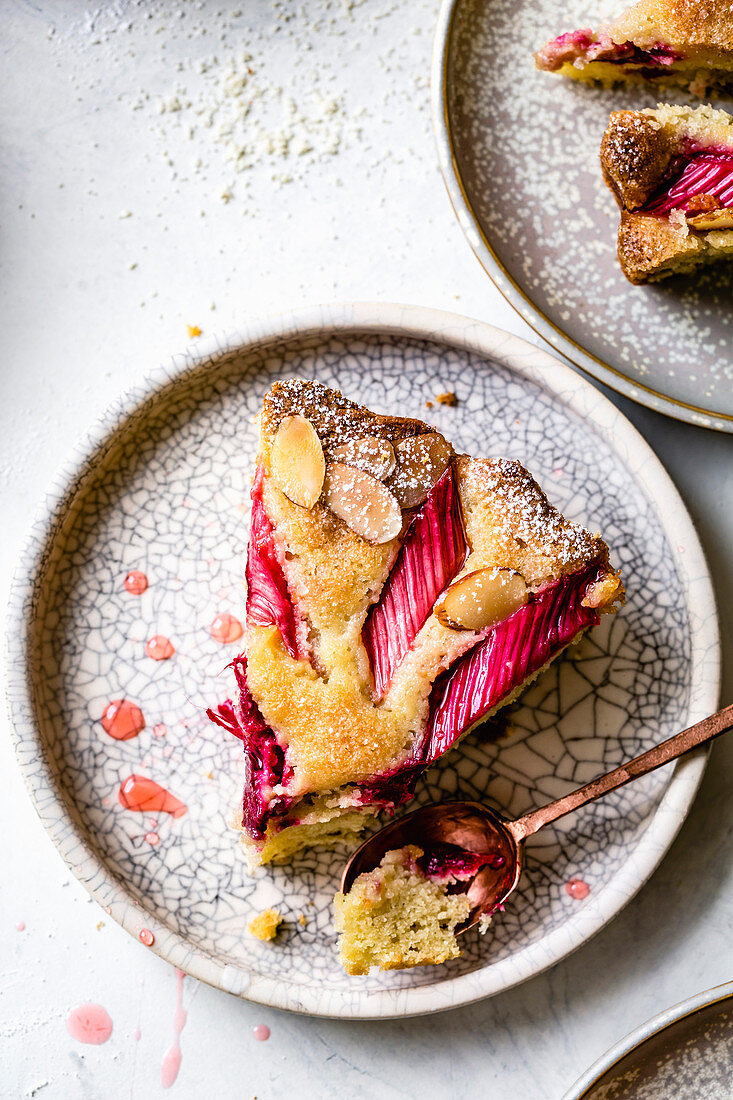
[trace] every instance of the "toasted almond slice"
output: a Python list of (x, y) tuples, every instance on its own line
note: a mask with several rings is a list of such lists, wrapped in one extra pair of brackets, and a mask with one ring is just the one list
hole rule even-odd
[(686, 219), (689, 226), (697, 231), (705, 231), (733, 229), (733, 208), (720, 208), (715, 210), (694, 215), (687, 215)]
[(301, 415), (291, 415), (282, 420), (275, 435), (271, 450), (271, 467), (275, 482), (288, 499), (303, 508), (311, 509), (320, 497), (325, 475), (325, 461), (321, 442), (311, 423)]
[(396, 461), (394, 448), (388, 440), (373, 436), (367, 436), (351, 440), (334, 449), (330, 456), (333, 461), (342, 464), (359, 469), (382, 481), (391, 474), (395, 467)]
[(387, 484), (403, 508), (413, 508), (424, 502), (430, 490), (447, 468), (452, 454), (452, 448), (442, 435), (435, 433), (427, 433), (422, 435), (408, 438), (396, 445), (395, 450), (397, 465)]
[(502, 621), (527, 603), (528, 593), (526, 584), (522, 576), (510, 569), (485, 568), (469, 573), (450, 586), (435, 609), (436, 616), (442, 625), (459, 630), (484, 630)]
[(367, 473), (340, 463), (333, 463), (328, 465), (324, 486), (324, 503), (359, 536), (374, 544), (382, 544), (398, 536), (402, 527), (402, 513), (396, 498), (381, 482)]

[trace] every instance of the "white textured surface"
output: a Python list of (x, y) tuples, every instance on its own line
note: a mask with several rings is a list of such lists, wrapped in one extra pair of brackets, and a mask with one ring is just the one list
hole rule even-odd
[[(175, 40), (157, 5), (130, 5), (109, 17), (115, 34), (85, 30), (83, 3), (60, 2), (5, 7), (4, 210), (2, 471), (6, 534), (1, 545), (5, 585), (38, 499), (75, 439), (118, 393), (186, 342), (185, 323), (223, 331), (275, 310), (336, 298), (403, 300), (461, 310), (527, 336), (527, 331), (480, 271), (453, 219), (436, 167), (430, 130), (427, 79), (435, 4), (422, 1), (400, 9), (390, 3), (287, 5), (294, 19), (268, 37), (241, 32), (275, 86), (290, 79), (288, 56), (275, 42), (326, 12), (321, 29), (308, 32), (313, 70), (366, 116), (338, 152), (315, 165), (296, 164), (293, 181), (273, 190), (271, 165), (252, 168), (250, 185), (241, 189), (205, 145), (208, 178), (183, 180), (163, 159), (156, 110), (131, 110), (141, 88), (162, 96), (176, 86), (174, 53), (192, 57), (193, 45)], [(184, 1001), (190, 1008), (177, 1093), (193, 1097), (217, 1088), (221, 1095), (279, 1097), (297, 1078), (304, 1097), (357, 1096), (469, 1095), (479, 1078), (485, 1095), (532, 1100), (558, 1096), (612, 1041), (657, 1010), (719, 980), (730, 959), (730, 848), (725, 807), (733, 769), (733, 745), (719, 744), (691, 817), (653, 881), (608, 930), (553, 971), (493, 1000), (445, 1015), (383, 1024), (308, 1020), (250, 1006), (187, 980)], [(107, 920), (66, 871), (34, 816), (4, 741), (3, 973), (0, 1066), (7, 1095), (156, 1097), (161, 1056), (172, 1039), (174, 977), (169, 968)], [(730, 440), (670, 421), (622, 404), (668, 465), (697, 520), (719, 593), (733, 585), (733, 523), (722, 503), (733, 495), (733, 453)], [(115, 1035), (105, 1047), (79, 1047), (67, 1037), (62, 1021), (68, 1009), (84, 1000), (101, 1000), (115, 1021)], [(176, 4), (192, 25), (205, 26), (219, 51), (223, 5)], [(249, 0), (245, 12), (276, 26), (270, 4)], [(731, 677), (730, 614), (722, 600), (728, 683)], [(254, 1042), (250, 1027), (263, 1020), (273, 1028), (268, 1044)], [(193, 142), (172, 131), (169, 149), (184, 158)], [(235, 182), (227, 204), (214, 192)]]

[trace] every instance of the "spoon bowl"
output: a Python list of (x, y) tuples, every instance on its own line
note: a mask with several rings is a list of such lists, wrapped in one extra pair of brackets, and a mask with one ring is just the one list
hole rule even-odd
[(344, 869), (341, 882), (341, 893), (347, 893), (359, 875), (374, 869), (388, 851), (414, 844), (428, 852), (446, 845), (483, 857), (487, 860), (467, 883), (458, 883), (458, 889), (467, 894), (472, 906), (468, 918), (456, 927), (457, 935), (471, 928), (509, 896), (519, 882), (523, 864), (523, 840), (515, 834), (515, 823), (506, 821), (502, 816), (479, 803), (463, 801), (432, 804), (414, 811), (394, 821), (364, 842), (354, 853)]

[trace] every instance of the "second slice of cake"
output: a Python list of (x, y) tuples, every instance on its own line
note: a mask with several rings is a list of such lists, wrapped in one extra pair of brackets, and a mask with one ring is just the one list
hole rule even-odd
[(245, 787), (239, 826), (252, 864), (284, 860), (306, 846), (354, 839), (374, 815), (410, 800), (419, 775), (473, 727), (510, 701), (560, 653), (623, 599), (623, 587), (601, 539), (563, 518), (521, 464), (510, 459), (476, 459), (456, 453), (445, 438), (423, 422), (373, 413), (318, 383), (296, 379), (275, 384), (265, 398), (260, 419), (260, 445), (252, 492), (251, 531), (247, 562), (246, 651), (234, 661), (237, 695), (208, 714), (244, 743)]
[(604, 135), (600, 155), (603, 173), (622, 210), (618, 236), (618, 257), (624, 273), (632, 283), (655, 282), (670, 275), (689, 272), (715, 260), (733, 258), (733, 116), (705, 105), (696, 109), (661, 104), (657, 109), (613, 112)]

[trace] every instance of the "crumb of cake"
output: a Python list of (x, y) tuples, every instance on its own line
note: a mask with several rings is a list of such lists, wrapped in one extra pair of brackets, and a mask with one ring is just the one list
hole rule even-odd
[(256, 916), (248, 924), (248, 932), (256, 938), (264, 942), (271, 941), (276, 937), (283, 919), (279, 912), (273, 908), (269, 908)]
[(434, 407), (434, 403), (430, 400), (426, 400), (425, 405), (425, 407), (429, 409), (433, 409)]
[(449, 390), (448, 392), (442, 393), (436, 395), (436, 400), (439, 405), (453, 407), (458, 406), (458, 399), (456, 394)]
[(446, 883), (434, 881), (421, 870), (418, 861), (424, 854), (421, 848), (412, 845), (387, 853), (374, 871), (360, 875), (346, 895), (340, 893), (335, 896), (335, 925), (340, 934), (340, 960), (349, 975), (366, 975), (373, 966), (385, 970), (410, 968), (415, 966), (438, 964), (461, 955), (455, 936), (456, 928), (469, 916), (470, 904), (466, 894), (448, 894)]
[(301, 913), (298, 917), (298, 921), (299, 923), (302, 927), (306, 927), (307, 923), (307, 920), (305, 914)]
[(189, 337), (192, 338), (200, 336), (202, 332), (201, 328), (197, 325), (186, 325), (187, 331)]

